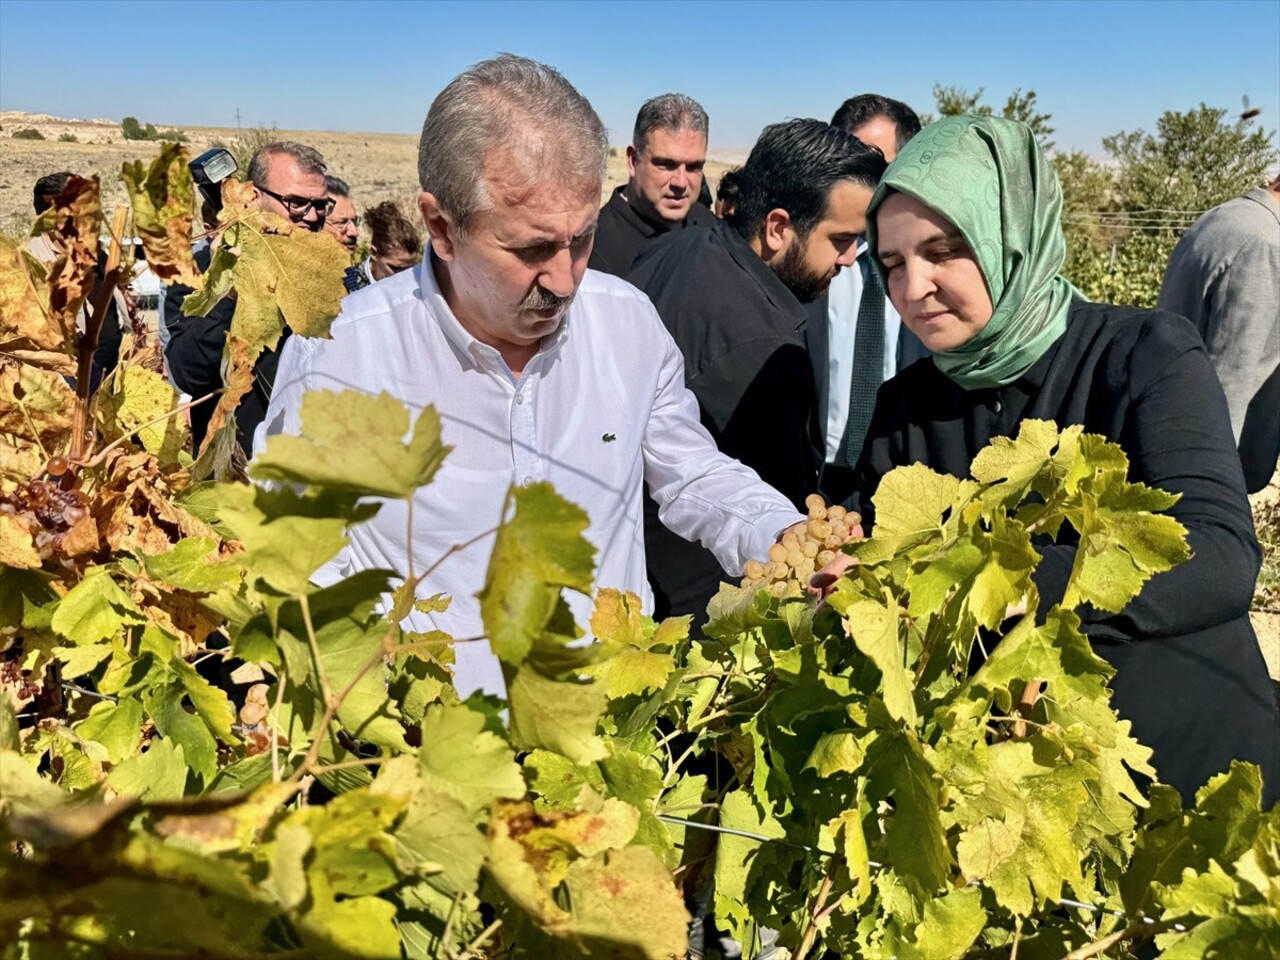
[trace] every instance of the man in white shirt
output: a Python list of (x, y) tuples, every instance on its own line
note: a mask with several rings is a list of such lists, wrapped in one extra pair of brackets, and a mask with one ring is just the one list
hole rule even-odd
[[(903, 326), (870, 263), (865, 240), (859, 239), (855, 264), (835, 276), (824, 299), (810, 305), (807, 340), (818, 386), (820, 421), (825, 428), (826, 453), (821, 482), (822, 491), (833, 501), (842, 502), (851, 493), (852, 469), (860, 453), (879, 384), (928, 353), (918, 339)], [(888, 162), (922, 128), (918, 117), (907, 104), (876, 94), (862, 94), (846, 100), (834, 114), (832, 124), (880, 150)]]
[[(454, 599), (446, 613), (412, 614), (410, 629), (440, 629), (466, 640), (483, 634), (475, 592), (482, 586), (493, 539), (509, 486), (547, 480), (590, 516), (587, 538), (597, 547), (597, 585), (634, 591), (651, 607), (644, 557), (641, 500), (646, 483), (664, 524), (711, 549), (727, 570), (738, 572), (746, 560), (763, 556), (784, 529), (803, 520), (789, 502), (745, 467), (720, 453), (699, 421), (698, 403), (685, 387), (681, 355), (647, 298), (623, 281), (587, 269), (609, 140), (591, 105), (556, 70), (523, 58), (505, 55), (465, 70), (435, 98), (424, 125), (419, 157), (420, 207), (432, 244), (423, 265), (349, 295), (329, 341), (294, 337), (287, 342), (258, 448), (271, 433), (298, 431), (301, 396), (308, 389), (388, 391), (417, 411), (430, 403), (441, 413), (444, 441), (454, 448), (434, 481), (414, 496), (413, 543), (407, 543), (406, 503), (387, 501), (376, 518), (352, 531), (350, 547), (316, 577), (325, 583), (368, 567), (406, 571), (408, 555), (423, 570), (458, 544), (481, 539), (443, 562), (418, 589), (425, 596), (444, 591)], [(455, 645), (459, 693), (503, 690), (500, 666), (483, 639)], [(569, 595), (578, 623), (585, 623), (591, 599)]]

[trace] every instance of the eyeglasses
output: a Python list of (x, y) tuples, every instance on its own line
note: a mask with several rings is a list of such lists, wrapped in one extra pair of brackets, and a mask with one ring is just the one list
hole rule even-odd
[(344, 230), (349, 226), (353, 226), (358, 229), (361, 225), (361, 217), (357, 215), (351, 218), (345, 218), (325, 219), (328, 226), (334, 227), (340, 230)]
[(314, 199), (291, 195), (281, 195), (256, 184), (258, 191), (275, 199), (284, 206), (291, 218), (296, 220), (305, 217), (309, 209), (313, 209), (320, 220), (324, 220), (334, 208), (336, 201), (330, 197), (325, 197)]

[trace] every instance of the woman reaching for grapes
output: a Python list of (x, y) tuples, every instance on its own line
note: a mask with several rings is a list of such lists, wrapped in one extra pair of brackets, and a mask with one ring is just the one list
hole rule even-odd
[[(868, 209), (868, 239), (892, 302), (908, 327), (933, 354), (882, 385), (856, 473), (850, 508), (859, 510), (869, 534), (875, 525), (873, 495), (883, 475), (897, 466), (916, 463), (964, 477), (972, 460), (994, 437), (1015, 435), (1023, 419), (1053, 420), (1061, 428), (1077, 424), (1120, 445), (1130, 460), (1130, 479), (1182, 495), (1170, 513), (1187, 528), (1193, 559), (1154, 578), (1119, 615), (1082, 607), (1083, 628), (1097, 652), (1116, 668), (1113, 705), (1154, 753), (1160, 777), (1187, 797), (1236, 757), (1262, 766), (1267, 803), (1280, 796), (1280, 720), (1248, 612), (1260, 558), (1225, 399), (1199, 336), (1189, 322), (1170, 313), (1089, 303), (1059, 273), (1065, 259), (1059, 182), (1027, 126), (989, 117), (951, 117), (932, 124), (907, 145), (888, 169)], [(1035, 576), (1042, 611), (1062, 598), (1077, 546), (1064, 542), (1039, 546), (1044, 557)], [(819, 573), (813, 585), (827, 586), (845, 556)]]

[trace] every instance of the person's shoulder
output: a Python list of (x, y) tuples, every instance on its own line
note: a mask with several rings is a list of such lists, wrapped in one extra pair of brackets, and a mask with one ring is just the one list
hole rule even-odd
[(600, 271), (588, 269), (577, 292), (571, 315), (571, 338), (592, 345), (590, 349), (647, 353), (653, 349), (656, 341), (668, 336), (655, 308), (649, 297), (630, 282)]
[(1189, 349), (1203, 346), (1202, 338), (1191, 321), (1180, 315), (1160, 309), (1106, 304), (1077, 300), (1072, 305), (1069, 328), (1081, 336), (1095, 336), (1107, 340), (1111, 349), (1127, 352), (1132, 351), (1147, 354), (1175, 355)]
[(704, 265), (709, 260), (730, 260), (724, 239), (714, 227), (714, 221), (711, 228), (672, 230), (653, 239), (636, 260), (629, 277), (642, 286), (653, 273), (667, 273), (677, 269)]
[(718, 218), (707, 208), (698, 202), (695, 202), (686, 218), (686, 227), (694, 226), (697, 227), (708, 227), (713, 226), (718, 222)]
[(1230, 259), (1237, 250), (1251, 248), (1261, 240), (1274, 242), (1280, 238), (1276, 213), (1251, 193), (1233, 199), (1209, 210), (1187, 230), (1177, 246), (1184, 251), (1193, 251), (1202, 259), (1209, 261)]
[(609, 273), (594, 269), (588, 269), (585, 273), (576, 295), (577, 299), (585, 304), (594, 307), (629, 310), (633, 309), (643, 311), (652, 310), (652, 305), (646, 295), (632, 283)]
[(328, 337), (291, 337), (289, 343), (297, 342), (293, 349), (301, 351), (311, 364), (342, 364), (352, 362), (366, 351), (388, 359), (403, 354), (396, 346), (403, 339), (406, 328), (405, 314), (420, 302), (418, 267), (401, 272), (346, 295), (343, 300), (341, 313), (331, 324)]

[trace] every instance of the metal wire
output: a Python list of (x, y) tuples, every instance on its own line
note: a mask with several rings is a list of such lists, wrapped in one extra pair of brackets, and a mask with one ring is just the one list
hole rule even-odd
[[(657, 814), (657, 819), (670, 824), (711, 832), (741, 837), (763, 843), (769, 842), (778, 843), (799, 848), (809, 852), (821, 855), (825, 853), (813, 847), (779, 838), (770, 837), (743, 830), (698, 822), (663, 814)], [(1097, 913), (1103, 913), (1123, 919), (1127, 922), (1134, 920), (1123, 912), (1066, 898), (1057, 898), (1055, 902), (1062, 906), (1081, 909)], [(1159, 922), (1149, 917), (1141, 916), (1138, 920), (1144, 924), (1153, 925)], [(868, 860), (869, 867), (876, 869), (885, 869), (885, 864)], [(1185, 932), (1188, 928), (1181, 924), (1175, 924), (1170, 928), (1178, 932)]]

